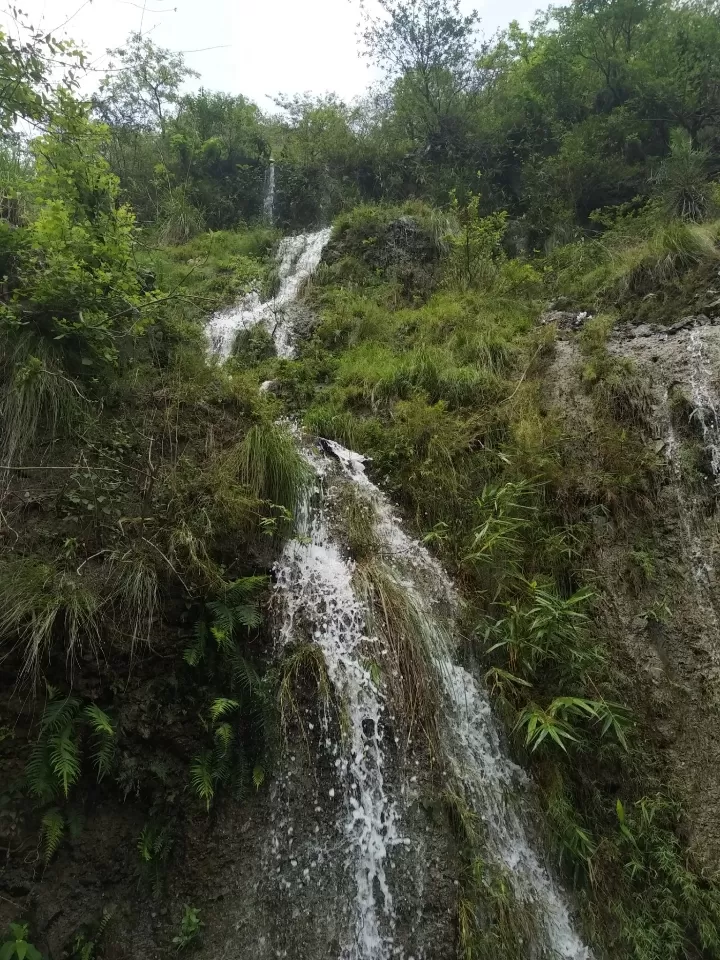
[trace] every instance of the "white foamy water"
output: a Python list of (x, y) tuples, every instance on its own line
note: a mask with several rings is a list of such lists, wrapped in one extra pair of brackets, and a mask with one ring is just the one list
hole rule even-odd
[[(444, 749), (456, 776), (463, 784), (477, 816), (485, 824), (489, 859), (507, 871), (518, 900), (533, 906), (545, 948), (564, 960), (591, 960), (592, 954), (574, 931), (567, 905), (537, 852), (533, 849), (519, 814), (518, 796), (528, 782), (525, 774), (505, 753), (486, 693), (469, 672), (454, 662), (451, 646), (454, 616), (457, 612), (457, 600), (454, 586), (440, 565), (421, 544), (407, 536), (387, 499), (365, 474), (364, 458), (329, 440), (322, 443), (338, 460), (346, 475), (370, 496), (378, 512), (381, 549), (385, 562), (395, 567), (398, 577), (432, 633), (433, 654), (445, 695)], [(449, 620), (443, 624), (436, 610), (450, 606)]]
[(274, 218), (275, 185), (276, 181), (276, 174), (274, 162), (271, 159), (267, 173), (265, 197), (263, 203), (263, 211), (265, 219), (272, 226)]
[(711, 468), (716, 481), (720, 481), (720, 419), (718, 411), (718, 401), (712, 386), (712, 371), (703, 340), (701, 328), (693, 328), (690, 334), (688, 345), (691, 361), (691, 377), (690, 382), (694, 407), (693, 418), (700, 423), (705, 443), (711, 458)]
[(386, 789), (382, 718), (385, 706), (365, 661), (376, 641), (368, 634), (365, 613), (352, 587), (353, 565), (341, 555), (327, 528), (321, 507), (306, 512), (306, 520), (300, 524), (301, 539), (289, 542), (276, 565), (276, 590), (282, 611), (281, 642), (286, 643), (306, 637), (321, 648), (333, 686), (345, 712), (347, 730), (338, 769), (343, 785), (343, 795), (337, 800), (344, 809), (343, 822), (349, 865), (355, 880), (354, 924), (342, 954), (344, 960), (386, 960), (391, 956), (394, 919), (393, 901), (386, 875), (386, 863), (391, 847), (400, 843), (395, 806)]
[(208, 334), (212, 351), (222, 357), (228, 357), (235, 337), (239, 331), (262, 323), (273, 335), (278, 356), (289, 357), (293, 355), (291, 306), (295, 300), (302, 284), (309, 278), (319, 265), (323, 250), (330, 237), (330, 227), (316, 232), (287, 237), (280, 242), (278, 253), (279, 288), (275, 298), (263, 302), (255, 291), (249, 294), (235, 307), (215, 315), (208, 324)]
[[(355, 887), (351, 922), (338, 960), (388, 960), (407, 957), (406, 944), (397, 941), (394, 900), (389, 879), (394, 850), (409, 842), (400, 834), (400, 813), (395, 797), (405, 794), (407, 774), (391, 769), (384, 737), (388, 711), (382, 691), (373, 679), (369, 662), (382, 662), (383, 645), (368, 627), (373, 620), (353, 584), (354, 567), (333, 535), (324, 511), (332, 508), (332, 499), (323, 495), (342, 477), (348, 478), (376, 505), (380, 556), (422, 621), (424, 641), (429, 644), (444, 697), (442, 722), (445, 759), (487, 830), (487, 857), (508, 872), (518, 900), (534, 906), (541, 942), (529, 948), (529, 957), (552, 956), (561, 960), (591, 960), (591, 954), (573, 930), (566, 902), (530, 842), (519, 812), (523, 807), (518, 798), (528, 782), (521, 770), (507, 758), (485, 691), (472, 675), (454, 662), (453, 629), (460, 602), (448, 575), (423, 545), (407, 535), (389, 502), (365, 474), (365, 458), (331, 441), (321, 441), (324, 455), (305, 453), (317, 476), (316, 487), (297, 520), (299, 538), (288, 542), (275, 566), (280, 643), (312, 642), (321, 649), (343, 716), (341, 744), (332, 744), (326, 728), (324, 747), (333, 758), (341, 790), (329, 789), (330, 799), (337, 803), (347, 865)], [(279, 247), (280, 290), (274, 301), (261, 304), (257, 298), (211, 321), (214, 347), (225, 356), (238, 329), (262, 322), (272, 330), (280, 356), (292, 356), (292, 320), (287, 310), (305, 279), (316, 269), (331, 231), (286, 238)], [(425, 865), (418, 860), (417, 869), (421, 877)]]

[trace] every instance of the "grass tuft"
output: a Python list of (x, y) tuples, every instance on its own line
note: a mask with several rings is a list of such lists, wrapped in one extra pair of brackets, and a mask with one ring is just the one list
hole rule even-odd
[(311, 469), (302, 456), (289, 432), (280, 425), (269, 423), (259, 423), (250, 429), (237, 451), (237, 463), (240, 479), (259, 500), (284, 508), (294, 513), (299, 505), (312, 476)]
[(62, 570), (33, 557), (12, 558), (0, 563), (0, 632), (16, 638), (23, 648), (23, 674), (37, 678), (41, 660), (49, 655), (56, 635), (61, 635), (68, 661), (75, 662), (83, 644), (86, 640), (94, 652), (99, 642), (100, 632), (100, 616), (104, 601), (83, 576)]
[(386, 672), (393, 702), (402, 705), (410, 737), (416, 727), (420, 727), (432, 747), (437, 747), (440, 735), (439, 725), (442, 705), (442, 684), (438, 672), (438, 655), (445, 646), (446, 638), (436, 622), (430, 623), (416, 596), (399, 580), (392, 568), (376, 558), (369, 558), (355, 571), (359, 589), (364, 596), (371, 613), (370, 627), (381, 636), (388, 646), (392, 663)]

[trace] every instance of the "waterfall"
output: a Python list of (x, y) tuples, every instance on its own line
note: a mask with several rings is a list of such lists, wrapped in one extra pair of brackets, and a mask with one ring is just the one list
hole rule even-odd
[(710, 455), (712, 473), (716, 482), (720, 482), (720, 419), (717, 406), (717, 400), (711, 385), (711, 367), (705, 351), (701, 328), (693, 328), (690, 333), (688, 348), (691, 360), (691, 378), (690, 383), (694, 408), (693, 416), (700, 424), (707, 449)]
[(249, 294), (236, 306), (213, 316), (208, 325), (208, 334), (212, 351), (224, 359), (230, 354), (235, 337), (239, 331), (262, 323), (273, 335), (278, 356), (289, 357), (293, 355), (293, 303), (301, 286), (312, 274), (319, 264), (323, 250), (330, 237), (330, 229), (326, 228), (316, 232), (287, 237), (281, 241), (278, 251), (278, 290), (274, 297), (262, 302), (256, 290)]
[(263, 210), (264, 218), (269, 225), (273, 226), (274, 216), (275, 188), (276, 174), (274, 160), (270, 159), (269, 165), (266, 177), (266, 186), (263, 204)]
[[(377, 515), (378, 551), (422, 618), (431, 641), (434, 663), (444, 692), (443, 749), (456, 777), (461, 783), (487, 833), (487, 856), (509, 874), (518, 900), (534, 909), (545, 949), (562, 960), (590, 960), (591, 953), (573, 930), (568, 908), (539, 855), (533, 849), (520, 816), (521, 795), (528, 782), (522, 770), (505, 755), (486, 692), (468, 671), (455, 663), (453, 652), (454, 625), (459, 606), (454, 586), (438, 562), (421, 545), (406, 534), (387, 499), (365, 474), (362, 456), (325, 439), (321, 443), (341, 465), (343, 474), (371, 501)], [(290, 544), (278, 564), (278, 589), (285, 599), (286, 615), (283, 629), (286, 639), (292, 634), (291, 623), (300, 604), (307, 600), (309, 583), (313, 609), (317, 609), (317, 594), (329, 580), (333, 585), (324, 600), (330, 610), (345, 609), (341, 630), (327, 630), (321, 618), (317, 625), (317, 640), (325, 653), (331, 678), (337, 676), (337, 663), (342, 664), (340, 692), (348, 689), (348, 677), (363, 675), (362, 656), (380, 643), (356, 627), (365, 621), (352, 588), (351, 565), (341, 559), (340, 549), (328, 537), (327, 525), (314, 520), (311, 529), (322, 530), (322, 553), (327, 564), (324, 574), (317, 570), (320, 549), (316, 532), (301, 545)], [(356, 867), (359, 875), (357, 920), (360, 929), (364, 918), (375, 915), (378, 905), (368, 900), (367, 874), (381, 881), (385, 909), (391, 906), (386, 894), (384, 862), (398, 841), (398, 814), (383, 789), (373, 793), (373, 802), (359, 816), (368, 832)], [(362, 734), (363, 706), (355, 697), (349, 711), (357, 725), (348, 756), (350, 772)], [(351, 956), (355, 960), (384, 960), (387, 955), (373, 940)], [(376, 698), (365, 716), (370, 719), (374, 738), (378, 737), (378, 719), (385, 723)], [(330, 464), (311, 460), (328, 489), (335, 482)], [(378, 859), (367, 858), (367, 850), (382, 854)], [(338, 597), (337, 588), (341, 582), (344, 601)], [(385, 799), (385, 811), (377, 805)], [(379, 761), (374, 745), (371, 754)]]
[[(559, 960), (591, 960), (591, 954), (574, 931), (566, 902), (531, 843), (523, 818), (528, 778), (507, 756), (484, 688), (455, 659), (460, 601), (448, 575), (422, 544), (407, 536), (387, 499), (365, 474), (364, 457), (327, 439), (317, 449), (298, 436), (298, 442), (315, 475), (314, 484), (296, 518), (297, 536), (286, 544), (274, 568), (278, 646), (311, 642), (321, 651), (341, 717), (336, 734), (325, 711), (319, 711), (318, 760), (322, 769), (332, 771), (332, 786), (320, 775), (326, 808), (337, 813), (314, 827), (316, 840), (294, 842), (293, 828), (282, 826), (290, 837), (289, 850), (303, 850), (308, 866), (291, 853), (289, 880), (277, 865), (278, 886), (292, 900), (294, 917), (300, 915), (297, 899), (323, 863), (330, 884), (339, 882), (328, 862), (333, 850), (343, 858), (344, 877), (349, 878), (347, 919), (344, 900), (337, 920), (341, 931), (336, 960), (418, 960), (432, 953), (433, 945), (423, 943), (414, 952), (407, 939), (413, 932), (401, 927), (397, 904), (405, 892), (394, 884), (396, 861), (404, 856), (414, 857), (418, 888), (425, 890), (423, 840), (412, 842), (408, 813), (416, 777), (409, 773), (425, 756), (407, 741), (408, 755), (400, 759), (397, 733), (403, 704), (391, 701), (385, 681), (393, 667), (386, 639), (376, 634), (370, 598), (357, 586), (356, 567), (340, 543), (336, 505), (347, 487), (369, 502), (376, 519), (377, 553), (387, 574), (412, 609), (416, 643), (423, 643), (439, 695), (440, 764), (447, 777), (460, 788), (485, 828), (484, 857), (508, 874), (518, 901), (531, 910), (537, 921), (537, 941), (524, 945), (531, 960), (550, 956)], [(256, 322), (271, 327), (280, 356), (292, 356), (292, 315), (287, 309), (320, 259), (330, 230), (283, 239), (279, 251), (280, 288), (275, 300), (232, 312), (213, 321), (214, 344), (225, 354), (236, 331)], [(271, 855), (281, 859), (279, 837), (274, 837)], [(282, 806), (283, 784), (273, 805)], [(283, 783), (295, 782), (290, 771)]]
[[(336, 766), (342, 777), (345, 809), (343, 829), (353, 865), (356, 890), (353, 931), (343, 956), (350, 960), (387, 960), (392, 946), (393, 902), (384, 869), (390, 848), (400, 842), (394, 803), (386, 791), (384, 772), (385, 762), (382, 716), (386, 705), (364, 660), (376, 640), (368, 634), (365, 611), (355, 595), (352, 582), (353, 570), (330, 535), (322, 509), (307, 510), (300, 528), (302, 538), (289, 542), (276, 566), (276, 588), (283, 612), (281, 641), (293, 640), (298, 623), (311, 625), (312, 639), (322, 650), (331, 682), (346, 712), (348, 731), (342, 759)], [(381, 931), (381, 917), (386, 918), (386, 934)], [(329, 748), (334, 751), (335, 745), (328, 741)]]

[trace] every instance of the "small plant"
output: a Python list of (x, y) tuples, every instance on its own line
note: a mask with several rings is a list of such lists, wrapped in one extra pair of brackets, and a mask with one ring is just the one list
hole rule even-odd
[[(71, 788), (79, 779), (81, 772), (81, 742), (88, 739), (98, 782), (110, 771), (114, 759), (116, 742), (116, 730), (110, 717), (95, 704), (82, 705), (82, 701), (76, 697), (58, 697), (56, 691), (50, 690), (50, 696), (41, 720), (39, 736), (26, 766), (26, 777), (29, 789), (40, 801), (48, 802), (59, 796), (68, 797)], [(49, 833), (52, 838), (58, 833), (54, 827)]]
[(502, 651), (507, 657), (510, 671), (515, 675), (532, 678), (540, 666), (548, 661), (555, 661), (570, 676), (581, 678), (590, 667), (603, 662), (602, 653), (587, 642), (585, 632), (590, 619), (584, 609), (594, 596), (589, 589), (581, 589), (565, 599), (550, 587), (531, 582), (527, 586), (527, 597), (523, 600), (504, 603), (506, 615), (489, 626), (485, 634), (489, 652)]
[(226, 584), (215, 599), (207, 601), (205, 605), (205, 616), (195, 624), (193, 643), (185, 649), (183, 656), (188, 665), (195, 667), (201, 663), (207, 654), (209, 641), (212, 639), (217, 650), (222, 654), (232, 658), (237, 650), (236, 640), (238, 631), (255, 629), (261, 622), (262, 618), (257, 599), (259, 593), (267, 585), (267, 578), (263, 576), (254, 576), (239, 579), (231, 583)]
[(99, 923), (85, 926), (75, 934), (72, 944), (71, 960), (93, 960), (97, 957), (99, 948), (107, 927), (115, 914), (115, 907), (104, 908)]
[(0, 960), (14, 960), (42, 960), (42, 956), (39, 950), (32, 944), (28, 942), (29, 928), (27, 924), (11, 923), (9, 928), (10, 938), (4, 942), (0, 948)]
[(287, 732), (291, 716), (296, 718), (299, 723), (303, 723), (297, 700), (300, 686), (310, 680), (315, 684), (320, 707), (326, 712), (331, 702), (333, 689), (323, 651), (315, 644), (308, 643), (297, 645), (285, 655), (279, 666), (278, 699), (282, 727)]
[(521, 711), (516, 724), (516, 730), (525, 729), (525, 745), (535, 751), (546, 740), (552, 741), (565, 752), (569, 743), (576, 743), (581, 739), (582, 731), (578, 725), (579, 721), (589, 721), (600, 726), (600, 738), (611, 732), (624, 750), (628, 749), (626, 732), (632, 724), (627, 709), (618, 704), (601, 701), (594, 701), (579, 697), (559, 697), (554, 699), (545, 710), (533, 702)]
[(44, 813), (41, 822), (40, 836), (44, 862), (48, 864), (56, 852), (61, 843), (67, 826), (65, 817), (60, 810), (56, 808), (52, 808)]
[(17, 637), (23, 649), (23, 674), (36, 678), (42, 658), (49, 655), (54, 637), (63, 636), (67, 656), (72, 660), (76, 658), (82, 641), (87, 641), (91, 649), (96, 649), (99, 637), (99, 618), (103, 601), (91, 588), (87, 580), (74, 571), (70, 572), (45, 562), (34, 556), (4, 559), (0, 564), (0, 630), (4, 634)]
[(676, 128), (671, 132), (670, 143), (670, 154), (662, 163), (653, 180), (657, 192), (669, 216), (697, 222), (705, 218), (711, 209), (713, 200), (712, 189), (709, 179), (709, 156), (707, 150), (694, 149), (690, 135), (684, 128)]
[(198, 944), (204, 924), (199, 915), (199, 910), (193, 906), (185, 905), (179, 933), (172, 941), (178, 952), (185, 950)]

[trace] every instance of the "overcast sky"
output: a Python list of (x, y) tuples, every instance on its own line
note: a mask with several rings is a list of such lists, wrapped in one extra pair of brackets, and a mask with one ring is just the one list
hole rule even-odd
[[(32, 22), (48, 31), (57, 29), (85, 45), (94, 56), (97, 70), (107, 63), (106, 49), (121, 45), (129, 32), (141, 29), (160, 45), (185, 52), (187, 62), (202, 75), (198, 83), (210, 89), (244, 94), (264, 109), (272, 108), (270, 97), (279, 93), (323, 93), (332, 90), (348, 101), (363, 92), (373, 78), (366, 61), (358, 55), (357, 34), (360, 0), (16, 0)], [(465, 10), (479, 9), (484, 34), (488, 36), (514, 19), (527, 23), (538, 4), (532, 0), (460, 0)]]

